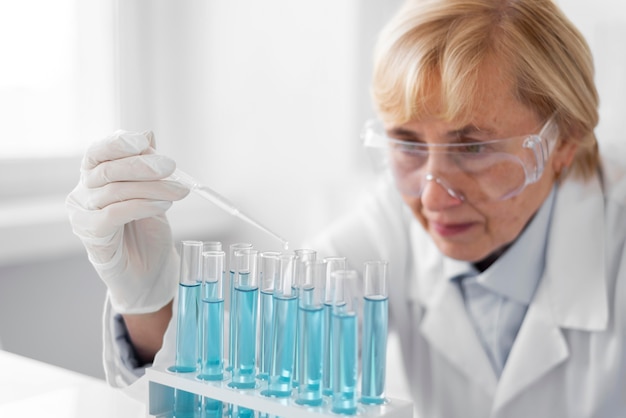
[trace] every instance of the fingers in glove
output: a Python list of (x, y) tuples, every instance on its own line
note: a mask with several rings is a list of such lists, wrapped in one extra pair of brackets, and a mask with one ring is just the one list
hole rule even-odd
[(118, 130), (111, 135), (103, 139), (94, 142), (87, 150), (83, 158), (81, 170), (90, 170), (103, 162), (151, 152), (154, 142), (154, 135), (149, 131), (141, 133)]
[(91, 188), (101, 187), (109, 183), (124, 181), (152, 181), (162, 179), (172, 174), (176, 167), (175, 162), (171, 159), (162, 155), (154, 154), (146, 154), (148, 155), (133, 156), (120, 159), (103, 162), (89, 170), (83, 170), (81, 180), (86, 187)]
[(189, 189), (173, 181), (147, 181), (143, 182), (116, 182), (107, 184), (102, 187), (89, 190), (83, 203), (84, 208), (88, 210), (96, 210), (104, 208), (115, 203), (123, 202), (129, 200), (142, 199), (164, 201), (176, 201), (182, 199), (189, 193)]
[[(111, 204), (99, 210), (87, 210), (81, 207), (76, 207), (70, 214), (70, 221), (73, 227), (75, 234), (85, 241), (99, 241), (106, 239), (128, 223), (134, 221), (163, 215), (172, 205), (172, 201), (161, 201), (145, 199), (134, 199)], [(76, 204), (68, 199), (67, 203), (69, 206)]]

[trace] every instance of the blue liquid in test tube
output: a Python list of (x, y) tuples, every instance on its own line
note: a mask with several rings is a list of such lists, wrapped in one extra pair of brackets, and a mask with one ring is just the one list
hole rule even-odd
[(387, 261), (370, 261), (365, 264), (364, 281), (364, 292), (362, 356), (361, 402), (365, 404), (381, 404), (385, 402), (385, 383), (388, 319), (387, 269)]
[(272, 356), (267, 395), (281, 397), (287, 397), (291, 395), (294, 361), (297, 314), (297, 296), (286, 297), (274, 295), (274, 312)]
[(271, 356), (271, 347), (273, 323), (273, 291), (260, 291), (260, 321), (261, 331), (259, 349), (260, 353), (259, 360), (259, 371), (257, 378), (263, 380), (267, 380), (269, 376), (269, 372)]
[(237, 323), (236, 328), (237, 335), (236, 336), (237, 346), (235, 347), (233, 359), (232, 379), (231, 386), (238, 388), (254, 388), (255, 384), (256, 368), (255, 350), (256, 342), (256, 317), (258, 294), (258, 287), (251, 287), (241, 286), (235, 288), (235, 296), (237, 309), (234, 319)]
[(201, 401), (199, 396), (193, 393), (181, 390), (182, 389), (174, 389), (174, 401), (172, 417), (177, 418), (195, 418), (199, 416), (201, 409)]
[(198, 357), (197, 352), (198, 310), (198, 300), (200, 292), (200, 283), (191, 285), (183, 284), (179, 284), (177, 333), (176, 356), (176, 364), (174, 372), (195, 372), (197, 367), (197, 361)]
[(223, 377), (223, 332), (224, 304), (224, 300), (210, 300), (204, 299), (202, 302), (205, 327), (206, 332), (203, 347), (203, 354), (201, 366), (201, 373), (198, 377), (205, 380), (221, 380)]
[(321, 405), (322, 401), (321, 381), (322, 379), (322, 351), (323, 309), (322, 307), (299, 307), (299, 322), (302, 340), (299, 360), (301, 364), (300, 373), (300, 382), (298, 388), (298, 396), (297, 403), (308, 405), (317, 406)]
[(258, 294), (259, 289), (255, 287), (240, 286), (235, 288), (235, 296), (237, 308), (237, 312), (235, 312), (235, 330), (237, 345), (234, 349), (233, 364), (233, 378), (231, 385), (238, 388), (253, 388), (256, 374), (256, 352), (255, 348), (256, 344), (256, 314)]
[(322, 372), (322, 393), (326, 396), (332, 396), (332, 346), (333, 342), (332, 337), (332, 303), (324, 303), (323, 310), (323, 337), (322, 339), (323, 343)]
[(202, 408), (203, 414), (200, 416), (203, 418), (223, 418), (223, 405), (222, 401), (217, 400), (205, 397), (203, 400)]
[(222, 288), (224, 256), (224, 251), (209, 251), (203, 253), (203, 274), (201, 306), (202, 310), (201, 325), (202, 332), (200, 372), (198, 378), (204, 380), (221, 380), (223, 376), (223, 349), (224, 315), (224, 301)]
[(259, 255), (260, 260), (259, 265), (260, 301), (260, 333), (259, 348), (258, 371), (257, 378), (261, 380), (268, 380), (272, 353), (273, 308), (273, 301), (274, 285), (279, 273), (279, 260), (280, 252), (266, 251)]
[(229, 262), (230, 266), (229, 271), (230, 271), (229, 278), (229, 304), (230, 302), (229, 310), (230, 314), (229, 329), (229, 343), (228, 347), (229, 359), (226, 371), (232, 371), (234, 351), (238, 344), (236, 340), (237, 335), (236, 328), (237, 323), (234, 319), (234, 314), (237, 310), (235, 296), (234, 298), (235, 280), (235, 268), (236, 270), (235, 261), (235, 252), (244, 249), (252, 249), (252, 244), (246, 243), (235, 243), (230, 245), (229, 250)]
[(323, 260), (326, 264), (325, 291), (323, 310), (323, 328), (322, 343), (323, 347), (322, 366), (322, 393), (326, 396), (332, 396), (333, 392), (332, 387), (332, 351), (333, 353), (332, 345), (333, 341), (332, 336), (332, 302), (334, 287), (334, 279), (333, 272), (339, 270), (344, 270), (346, 266), (346, 257), (333, 256), (335, 257), (327, 257)]
[(388, 315), (388, 299), (385, 297), (364, 297), (363, 329), (362, 360), (362, 371), (361, 402), (367, 404), (380, 404), (384, 403), (386, 351), (387, 347)]
[(294, 285), (295, 275), (295, 254), (282, 254), (279, 258), (279, 273), (274, 287), (273, 306), (273, 315), (271, 357), (267, 389), (261, 392), (264, 396), (287, 397), (291, 395), (294, 364), (298, 301), (297, 296), (297, 289)]
[(243, 249), (235, 252), (236, 266), (235, 274), (234, 303), (236, 311), (231, 313), (231, 320), (236, 321), (235, 330), (236, 334), (235, 338), (236, 344), (234, 348), (232, 374), (230, 386), (241, 389), (254, 388), (256, 383), (256, 329), (258, 298), (257, 263), (258, 251), (251, 249)]
[(171, 371), (182, 373), (195, 372), (197, 368), (198, 358), (198, 328), (201, 273), (201, 255), (203, 244), (199, 241), (183, 241), (181, 251), (181, 261), (178, 297), (178, 312), (176, 342), (176, 354), (174, 366), (170, 367)]
[(313, 260), (306, 263), (305, 268), (305, 279), (299, 295), (298, 314), (299, 343), (297, 360), (299, 364), (299, 383), (297, 387), (297, 394), (296, 403), (305, 405), (318, 406), (322, 404), (322, 355), (323, 351), (322, 338), (324, 332), (323, 325), (323, 302), (325, 295), (326, 261)]
[[(294, 284), (299, 290), (304, 286), (306, 270), (306, 265), (308, 262), (315, 261), (317, 257), (317, 251), (310, 249), (298, 249), (293, 251), (296, 255), (295, 266), (295, 279)], [(298, 359), (299, 355), (300, 337), (300, 332), (299, 323), (296, 323), (296, 329), (295, 342), (294, 365), (292, 379), (293, 386), (297, 388), (299, 384), (300, 367), (300, 363)]]
[(241, 406), (235, 405), (231, 405), (230, 413), (228, 414), (228, 418), (255, 418), (255, 411)]
[(357, 309), (358, 303), (356, 299), (357, 279), (357, 272), (344, 270), (334, 272), (336, 282), (334, 291), (332, 321), (333, 325), (333, 381), (332, 412), (342, 414), (357, 414), (357, 400), (356, 396), (358, 365), (358, 330)]
[(297, 402), (301, 404), (308, 405), (317, 406), (322, 404), (322, 351), (323, 307), (312, 308), (310, 307), (305, 308), (301, 307), (298, 313), (302, 339), (300, 343), (305, 349), (299, 353), (303, 355), (300, 359), (300, 383), (298, 386), (298, 397)]
[(336, 363), (333, 383), (335, 387), (333, 395), (332, 407), (332, 411), (336, 413), (351, 414), (356, 413), (357, 360), (357, 316), (353, 313), (333, 313), (333, 331), (335, 347), (334, 356)]
[[(199, 364), (201, 361), (202, 346), (204, 339), (204, 327), (202, 324), (202, 318), (203, 312), (202, 299), (206, 297), (205, 292), (205, 288), (201, 283), (201, 288), (200, 292), (198, 306), (199, 304), (199, 316), (200, 314), (198, 329), (198, 348)], [(219, 241), (203, 241), (203, 253), (209, 251), (222, 251), (222, 243)]]

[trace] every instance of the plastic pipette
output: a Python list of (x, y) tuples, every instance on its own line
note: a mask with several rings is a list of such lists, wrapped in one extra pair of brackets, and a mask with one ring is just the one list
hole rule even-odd
[(235, 216), (262, 231), (270, 235), (281, 242), (285, 250), (288, 249), (288, 241), (287, 241), (247, 215), (243, 213), (232, 203), (227, 199), (212, 189), (204, 185), (203, 185), (191, 176), (177, 169), (166, 179), (175, 181), (187, 187), (199, 196), (209, 201), (222, 209), (231, 215)]

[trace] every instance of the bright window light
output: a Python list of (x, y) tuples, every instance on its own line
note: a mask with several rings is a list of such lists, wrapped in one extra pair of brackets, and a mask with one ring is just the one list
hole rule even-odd
[[(96, 118), (110, 122), (111, 108), (113, 63), (112, 54), (108, 56), (108, 77), (102, 72), (103, 68), (93, 69), (89, 62), (110, 53), (112, 49), (113, 28), (106, 12), (97, 21), (94, 9), (103, 8), (103, 2), (83, 2), (97, 5), (81, 5), (78, 0), (20, 0), (0, 3), (0, 49), (3, 55), (0, 76), (0, 159), (57, 157), (80, 154), (83, 149), (85, 125), (94, 121), (89, 113), (97, 114)], [(86, 98), (106, 87), (109, 92), (99, 97), (96, 107), (91, 107)], [(110, 36), (103, 42), (102, 30)], [(91, 132), (98, 132), (97, 128), (92, 125)]]

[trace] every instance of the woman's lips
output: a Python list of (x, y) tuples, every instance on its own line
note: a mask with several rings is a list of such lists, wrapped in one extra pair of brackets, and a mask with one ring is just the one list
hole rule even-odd
[(450, 237), (464, 233), (475, 225), (473, 222), (457, 223), (446, 223), (431, 221), (429, 223), (432, 230), (441, 236), (446, 237)]

